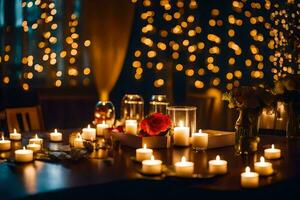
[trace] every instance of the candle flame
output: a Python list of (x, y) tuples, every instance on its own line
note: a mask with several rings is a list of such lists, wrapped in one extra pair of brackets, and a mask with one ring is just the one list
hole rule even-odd
[(102, 124), (105, 125), (105, 121), (103, 121)]
[(14, 127), (14, 133), (17, 133), (16, 129)]
[(57, 129), (54, 129), (54, 133), (57, 133)]
[(4, 136), (2, 134), (2, 140), (4, 140)]
[(91, 128), (89, 123), (87, 127), (89, 130)]
[(38, 135), (36, 134), (35, 133), (35, 138), (38, 139)]
[(271, 147), (273, 149), (275, 149), (275, 147), (273, 143)]
[(143, 148), (146, 149), (147, 149), (147, 144), (144, 144)]
[(184, 125), (183, 121), (179, 121), (179, 127), (184, 127)]
[(264, 163), (265, 161), (265, 159), (262, 155), (260, 158), (260, 162)]
[(151, 160), (155, 160), (154, 156), (152, 154), (151, 159)]
[(186, 162), (186, 157), (184, 155), (181, 159), (181, 162)]
[(245, 171), (246, 173), (250, 173), (251, 171), (249, 166), (248, 165), (245, 169)]
[(23, 150), (26, 150), (26, 148), (27, 147), (23, 146)]
[(217, 162), (218, 161), (220, 160), (220, 156), (218, 154), (216, 157)]
[(199, 133), (202, 133), (202, 129), (199, 129)]

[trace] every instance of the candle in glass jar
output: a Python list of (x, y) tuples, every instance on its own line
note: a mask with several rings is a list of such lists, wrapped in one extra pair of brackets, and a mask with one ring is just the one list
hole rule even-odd
[(207, 149), (208, 143), (208, 134), (206, 133), (202, 133), (202, 131), (200, 128), (199, 133), (193, 133), (192, 136), (192, 145), (193, 149), (198, 150), (203, 150)]
[(250, 167), (247, 166), (245, 170), (246, 171), (241, 174), (241, 186), (245, 188), (254, 188), (259, 186), (259, 174), (255, 172), (251, 172), (250, 170)]
[(152, 155), (153, 155), (153, 151), (152, 149), (148, 149), (146, 144), (145, 143), (143, 148), (141, 148), (137, 149), (136, 152), (136, 159), (141, 162), (145, 160), (150, 160)]
[(191, 176), (193, 175), (194, 171), (194, 164), (195, 163), (186, 161), (186, 159), (184, 156), (182, 157), (180, 162), (175, 163), (175, 168), (176, 176), (184, 177)]
[(142, 171), (144, 174), (153, 175), (157, 175), (161, 174), (162, 170), (162, 161), (160, 160), (155, 160), (154, 156), (152, 155), (150, 160), (146, 160), (142, 161)]
[(3, 135), (2, 134), (2, 139), (0, 141), (0, 151), (6, 151), (11, 149), (11, 141), (9, 140), (5, 140)]
[(91, 128), (89, 124), (87, 128), (83, 128), (82, 131), (82, 138), (85, 140), (90, 140), (92, 137), (93, 139), (96, 138), (96, 130), (95, 128)]
[(41, 149), (41, 145), (39, 144), (31, 143), (33, 144), (28, 144), (27, 147), (27, 149), (32, 150), (34, 152), (40, 151)]
[(125, 123), (125, 133), (130, 134), (137, 135), (138, 131), (138, 125), (137, 120), (126, 120)]
[(56, 128), (54, 131), (55, 132), (50, 133), (50, 141), (55, 142), (61, 142), (62, 140), (62, 133), (58, 132)]
[(23, 149), (16, 150), (15, 153), (15, 158), (16, 162), (29, 162), (33, 161), (33, 151), (25, 148), (24, 146)]
[(42, 147), (43, 143), (43, 139), (39, 138), (37, 134), (35, 134), (35, 137), (30, 139), (29, 140), (29, 144), (40, 144)]
[(267, 176), (273, 174), (273, 170), (272, 163), (268, 162), (265, 162), (265, 158), (263, 157), (261, 157), (260, 160), (260, 162), (256, 162), (254, 165), (254, 169), (258, 174), (259, 172), (259, 175)]
[(21, 134), (16, 132), (18, 131), (16, 130), (15, 128), (13, 133), (10, 133), (10, 140), (12, 140), (16, 141), (21, 140)]
[(273, 147), (264, 150), (264, 155), (266, 159), (277, 159), (281, 158), (281, 151), (280, 149), (276, 149), (273, 143), (272, 146)]
[(175, 127), (174, 129), (174, 133), (173, 137), (174, 141), (174, 145), (179, 146), (189, 146), (189, 139), (190, 129), (189, 127), (185, 127), (181, 121), (179, 124), (179, 127)]
[(104, 121), (102, 124), (97, 124), (97, 136), (105, 136), (105, 135), (108, 131), (109, 126), (107, 123), (106, 125)]
[(74, 140), (74, 145), (72, 145), (76, 148), (84, 148), (83, 140), (80, 134), (78, 134), (76, 138)]
[(216, 160), (210, 160), (209, 163), (209, 173), (214, 174), (226, 174), (227, 172), (227, 161), (223, 160), (221, 160), (219, 155), (217, 155), (216, 158)]

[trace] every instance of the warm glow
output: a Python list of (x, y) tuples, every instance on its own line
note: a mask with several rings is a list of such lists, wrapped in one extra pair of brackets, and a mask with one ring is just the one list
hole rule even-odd
[(220, 160), (220, 156), (218, 154), (216, 157), (217, 162), (218, 161)]
[(186, 157), (184, 155), (181, 159), (181, 162), (186, 162)]

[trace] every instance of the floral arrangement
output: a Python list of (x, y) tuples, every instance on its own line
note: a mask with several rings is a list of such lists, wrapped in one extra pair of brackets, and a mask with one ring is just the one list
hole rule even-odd
[(272, 89), (272, 93), (277, 97), (275, 98), (279, 101), (290, 102), (295, 102), (300, 101), (300, 76), (298, 75), (289, 75), (291, 76), (286, 76), (286, 77), (279, 80), (274, 83), (274, 88)]
[(172, 122), (169, 116), (161, 113), (154, 113), (142, 120), (141, 125), (141, 130), (139, 134), (139, 135), (144, 136), (162, 136), (168, 134), (170, 127), (171, 129)]
[(260, 111), (262, 108), (272, 106), (274, 102), (274, 95), (269, 91), (261, 87), (241, 86), (242, 87), (235, 88), (229, 92), (223, 94), (222, 99), (227, 101), (229, 102), (228, 106), (229, 108), (246, 109), (251, 109)]

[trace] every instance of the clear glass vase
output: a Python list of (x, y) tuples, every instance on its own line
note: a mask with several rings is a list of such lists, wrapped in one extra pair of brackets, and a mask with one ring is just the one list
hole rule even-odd
[(258, 112), (254, 111), (250, 109), (239, 109), (239, 116), (236, 122), (235, 129), (236, 129), (235, 148), (237, 154), (248, 154), (255, 153), (257, 150), (258, 145), (260, 138), (259, 140), (258, 133)]
[(167, 99), (166, 95), (152, 95), (149, 108), (149, 114), (156, 113), (160, 113), (167, 114), (167, 108), (169, 104), (167, 101)]
[(112, 127), (114, 125), (115, 119), (115, 108), (112, 102), (110, 101), (100, 101), (96, 104), (95, 109), (94, 118), (95, 116), (94, 123), (95, 125), (100, 124), (106, 124), (110, 127)]
[(144, 102), (143, 98), (139, 95), (135, 94), (127, 94), (123, 97), (121, 105), (121, 118), (123, 123), (125, 124), (125, 121), (128, 120), (136, 120), (138, 124), (139, 123), (140, 123), (144, 117)]

